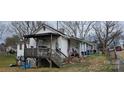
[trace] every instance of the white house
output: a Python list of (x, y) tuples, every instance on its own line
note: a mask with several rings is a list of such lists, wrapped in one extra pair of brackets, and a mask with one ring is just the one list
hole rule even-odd
[(120, 38), (122, 39), (120, 39), (117, 41), (117, 45), (115, 46), (120, 46), (123, 50), (124, 48), (124, 39)]
[[(34, 59), (43, 58), (45, 57), (46, 59), (48, 56), (48, 54), (51, 58), (47, 59), (48, 61), (52, 59), (52, 61), (54, 60), (53, 64), (54, 63), (58, 65), (59, 65), (57, 61), (56, 63), (55, 60), (60, 61), (60, 60), (66, 58), (64, 57), (75, 56), (82, 56), (82, 52), (87, 52), (88, 49), (89, 51), (93, 49), (93, 45), (92, 44), (78, 38), (66, 35), (65, 33), (57, 30), (45, 24), (43, 24), (43, 27), (36, 33), (30, 35), (26, 35), (24, 36), (25, 40), (25, 44), (23, 43), (18, 44), (17, 49), (17, 57), (24, 56), (26, 58), (36, 58)], [(36, 63), (37, 65), (40, 64), (41, 66), (41, 63), (37, 62), (39, 63)]]
[(117, 38), (111, 43), (110, 48), (116, 48), (117, 50), (120, 49), (120, 50), (124, 49), (124, 36), (121, 36)]

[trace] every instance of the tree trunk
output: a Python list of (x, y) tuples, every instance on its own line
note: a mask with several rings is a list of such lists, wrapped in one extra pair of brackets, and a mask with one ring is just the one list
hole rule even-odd
[(103, 55), (108, 56), (109, 51), (108, 50), (107, 46), (104, 45), (102, 49), (102, 54), (105, 54)]

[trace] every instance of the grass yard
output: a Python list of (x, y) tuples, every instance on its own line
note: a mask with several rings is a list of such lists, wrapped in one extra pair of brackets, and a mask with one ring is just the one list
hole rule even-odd
[(120, 58), (124, 60), (124, 50), (122, 51), (118, 51), (117, 53)]
[(0, 58), (0, 67), (6, 67), (10, 65), (11, 64), (15, 64), (16, 63), (16, 59), (15, 55), (2, 55), (1, 53)]
[(84, 61), (82, 62), (75, 62), (72, 64), (66, 64), (61, 68), (45, 68), (47, 67), (43, 68), (44, 67), (40, 68), (36, 68), (26, 69), (27, 70), (23, 69), (22, 69), (18, 67), (8, 67), (9, 64), (15, 63), (15, 56), (0, 56), (0, 67), (1, 65), (0, 70), (2, 72), (111, 72), (113, 71), (113, 67), (115, 66), (108, 64), (108, 61), (106, 57), (102, 55), (94, 55), (86, 57)]

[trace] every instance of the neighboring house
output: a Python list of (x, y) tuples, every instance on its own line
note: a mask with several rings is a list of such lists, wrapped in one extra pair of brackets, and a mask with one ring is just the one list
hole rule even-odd
[(23, 57), (24, 55), (24, 42), (22, 41), (20, 41), (18, 45), (17, 43), (17, 57)]
[(116, 42), (116, 46), (120, 46), (123, 50), (124, 48), (124, 39), (120, 39)]
[(116, 50), (120, 50), (124, 49), (124, 36), (119, 36), (121, 37), (116, 38), (113, 42), (110, 47), (112, 48), (116, 48)]
[(0, 44), (0, 54), (3, 53), (7, 52), (6, 51), (5, 44)]
[[(35, 61), (36, 66), (40, 67), (41, 66), (45, 65), (49, 63), (49, 64), (51, 67), (50, 62), (51, 64), (56, 66), (59, 67), (62, 65), (64, 58), (71, 56), (82, 56), (83, 52), (88, 52), (87, 51), (91, 52), (93, 51), (90, 51), (94, 49), (93, 44), (90, 43), (84, 40), (82, 40), (78, 38), (66, 35), (65, 33), (57, 30), (45, 24), (43, 24), (43, 27), (36, 33), (30, 35), (26, 35), (24, 36), (25, 40), (19, 44), (17, 46), (17, 57), (25, 56), (23, 57), (26, 59), (31, 59), (31, 58), (35, 60), (36, 62)], [(85, 53), (86, 56), (87, 53)], [(47, 63), (44, 62), (47, 61)]]
[(9, 53), (13, 54), (17, 52), (17, 46), (15, 45), (11, 46), (6, 47), (6, 52)]

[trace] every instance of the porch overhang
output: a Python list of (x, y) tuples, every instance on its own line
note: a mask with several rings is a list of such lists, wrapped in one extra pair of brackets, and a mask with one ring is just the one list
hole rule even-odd
[(81, 42), (82, 40), (78, 38), (74, 37), (70, 37), (67, 39), (76, 41), (78, 42)]
[(54, 36), (61, 36), (59, 34), (55, 33), (45, 33), (41, 34), (36, 34), (24, 35), (24, 38), (37, 38), (46, 37), (50, 37), (51, 35)]

